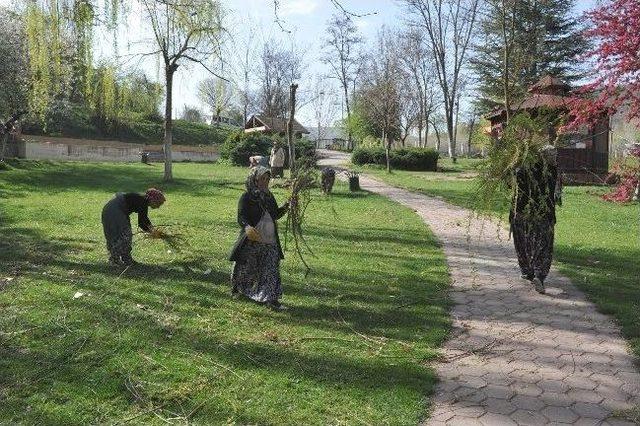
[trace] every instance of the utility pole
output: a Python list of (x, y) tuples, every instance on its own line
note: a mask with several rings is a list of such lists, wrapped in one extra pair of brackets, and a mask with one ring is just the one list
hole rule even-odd
[(293, 132), (293, 125), (295, 113), (296, 98), (295, 98), (298, 85), (294, 83), (290, 87), (289, 112), (289, 119), (287, 125), (287, 135), (289, 150), (289, 164), (291, 176), (293, 176), (295, 171), (295, 150)]

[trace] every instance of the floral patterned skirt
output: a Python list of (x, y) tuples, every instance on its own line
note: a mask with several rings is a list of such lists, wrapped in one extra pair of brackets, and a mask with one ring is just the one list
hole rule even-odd
[(276, 244), (267, 244), (251, 241), (247, 241), (242, 248), (240, 252), (238, 261), (233, 263), (231, 276), (232, 290), (233, 293), (240, 293), (258, 302), (264, 303), (277, 301), (282, 295), (282, 289), (279, 269), (280, 257)]

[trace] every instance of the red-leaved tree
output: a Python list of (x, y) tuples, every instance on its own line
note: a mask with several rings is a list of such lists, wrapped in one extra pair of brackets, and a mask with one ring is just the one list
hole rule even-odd
[[(629, 120), (640, 120), (640, 0), (607, 0), (595, 9), (586, 14), (592, 26), (584, 32), (593, 47), (586, 56), (595, 62), (594, 80), (576, 91), (578, 96), (570, 100), (570, 115), (569, 129), (582, 125), (591, 127), (604, 117), (612, 115), (622, 107), (626, 108), (626, 115)], [(619, 185), (608, 194), (603, 195), (604, 200), (615, 202), (630, 202), (639, 184), (640, 172), (640, 150), (636, 145), (631, 151), (628, 159), (615, 165), (612, 171), (620, 180)]]
[(593, 82), (582, 87), (578, 92), (583, 96), (573, 100), (571, 107), (572, 127), (583, 124), (592, 125), (605, 114), (612, 114), (623, 106), (628, 108), (628, 119), (640, 119), (640, 0), (609, 0), (586, 14), (592, 26), (585, 32), (586, 36), (592, 43), (593, 48), (586, 55), (595, 61), (595, 78)]

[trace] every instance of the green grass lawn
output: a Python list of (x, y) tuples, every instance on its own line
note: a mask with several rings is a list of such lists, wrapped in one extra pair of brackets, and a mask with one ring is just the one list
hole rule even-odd
[[(558, 209), (554, 258), (561, 271), (569, 276), (597, 305), (602, 312), (612, 315), (617, 319), (636, 356), (640, 357), (640, 210), (639, 204), (619, 205), (600, 200), (600, 195), (606, 192), (608, 188), (583, 186), (581, 187), (564, 187), (563, 206)], [(454, 204), (473, 209), (475, 202), (473, 173), (462, 173), (460, 169), (449, 169), (445, 173), (394, 171), (391, 175), (375, 167), (361, 170), (394, 185), (425, 194), (439, 196)], [(495, 213), (505, 218), (508, 199), (503, 204), (494, 208)], [(472, 172), (477, 160), (462, 166)]]
[[(229, 298), (227, 253), (237, 234), (236, 207), (247, 170), (219, 165), (175, 164), (175, 183), (162, 185), (160, 166), (37, 162), (21, 161), (0, 174), (0, 424), (78, 424), (113, 423), (164, 424), (167, 419), (198, 424), (414, 424), (426, 416), (435, 374), (426, 362), (434, 358), (449, 329), (447, 289), (449, 280), (442, 252), (427, 227), (410, 211), (373, 194), (350, 194), (342, 183), (330, 198), (315, 192), (307, 216), (306, 233), (317, 258), (308, 257), (314, 272), (304, 279), (303, 268), (289, 247), (282, 267), (286, 312), (273, 312), (253, 303)], [(149, 215), (155, 224), (179, 223), (190, 244), (180, 252), (171, 251), (160, 241), (135, 237), (134, 257), (144, 264), (125, 271), (109, 267), (100, 224), (100, 208), (117, 191), (142, 191), (151, 185), (164, 189), (169, 202)], [(284, 201), (285, 191), (275, 189), (276, 199)]]

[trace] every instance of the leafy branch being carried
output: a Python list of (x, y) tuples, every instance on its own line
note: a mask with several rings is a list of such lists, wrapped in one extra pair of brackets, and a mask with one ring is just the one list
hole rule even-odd
[(289, 208), (286, 225), (285, 236), (285, 250), (289, 233), (291, 234), (293, 238), (295, 251), (306, 268), (305, 276), (312, 270), (306, 261), (303, 254), (303, 249), (314, 255), (305, 239), (302, 228), (304, 223), (306, 210), (311, 200), (311, 189), (317, 185), (317, 177), (315, 171), (310, 168), (299, 168), (288, 183), (290, 191), (289, 202)]
[[(523, 194), (518, 194), (517, 172), (533, 181), (538, 181), (534, 175), (540, 172), (541, 154), (542, 148), (552, 142), (551, 138), (548, 132), (550, 119), (543, 113), (534, 118), (527, 113), (520, 113), (511, 119), (501, 138), (490, 147), (487, 159), (482, 163), (476, 189), (476, 200), (475, 211), (481, 214), (493, 212), (518, 199)], [(528, 205), (527, 209), (531, 215), (543, 214), (544, 205)], [(545, 175), (548, 171), (544, 166), (541, 174)]]

